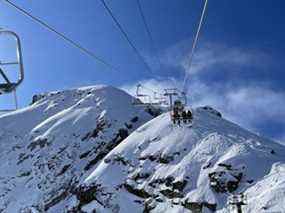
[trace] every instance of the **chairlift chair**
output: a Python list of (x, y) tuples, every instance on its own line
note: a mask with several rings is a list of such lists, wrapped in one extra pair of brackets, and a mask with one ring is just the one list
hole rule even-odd
[(230, 205), (234, 205), (238, 204), (243, 205), (247, 205), (247, 196), (245, 194), (241, 193), (242, 194), (232, 194), (228, 199), (228, 204)]
[[(4, 30), (0, 29), (0, 36), (5, 36), (10, 37), (14, 39), (16, 43), (16, 50), (15, 48), (16, 54), (16, 60), (10, 61), (1, 61), (0, 59), (0, 75), (3, 79), (3, 83), (0, 83), (0, 95), (7, 94), (14, 92), (15, 96), (15, 103), (16, 107), (15, 107), (17, 110), (17, 105), (16, 90), (19, 85), (23, 82), (24, 78), (24, 70), (22, 54), (21, 43), (19, 36), (14, 32), (9, 30)], [(18, 68), (17, 73), (18, 71), (18, 76), (17, 80), (10, 80), (6, 73), (4, 68), (8, 66), (12, 66), (13, 65), (17, 65)], [(10, 111), (8, 110), (0, 110), (3, 111)]]
[(183, 104), (181, 105), (186, 106), (187, 104), (187, 97), (185, 93), (180, 91), (176, 88), (167, 88), (169, 89), (165, 89), (165, 91), (164, 96), (168, 96), (169, 97), (169, 101), (170, 109), (171, 110), (173, 109), (174, 103), (177, 99), (178, 100)]
[(138, 84), (136, 89), (136, 93), (135, 96), (132, 101), (132, 104), (135, 105), (141, 106), (150, 105), (152, 104), (150, 95), (144, 94), (140, 92), (140, 91), (142, 87), (142, 85), (140, 84)]

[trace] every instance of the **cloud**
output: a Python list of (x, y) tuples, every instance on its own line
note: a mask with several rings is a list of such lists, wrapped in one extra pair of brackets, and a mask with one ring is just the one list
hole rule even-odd
[(158, 93), (157, 94), (156, 97), (160, 97), (161, 99), (163, 93), (166, 88), (175, 88), (179, 87), (179, 82), (178, 82), (173, 78), (169, 78), (165, 80), (153, 79), (149, 79), (140, 81), (133, 84), (125, 85), (121, 86), (121, 90), (122, 89), (133, 96), (137, 95), (136, 94), (137, 86), (139, 84), (143, 85), (143, 88), (140, 89), (140, 93), (143, 94), (148, 95), (152, 99), (149, 101), (156, 102), (155, 98), (154, 97), (154, 92)]
[[(285, 120), (279, 119), (285, 117), (285, 112), (284, 108), (285, 104), (285, 93), (277, 92), (269, 88), (248, 86), (237, 88), (231, 88), (223, 89), (211, 86), (208, 85), (200, 81), (196, 80), (190, 84), (188, 94), (189, 94), (188, 101), (190, 106), (195, 107), (209, 105), (220, 111), (224, 116), (226, 118), (248, 129), (257, 133), (260, 132), (259, 125), (269, 123), (276, 120), (280, 121), (281, 125), (285, 127)], [(164, 81), (153, 79), (140, 81), (141, 84), (150, 89), (143, 92), (152, 95), (151, 89), (160, 92), (164, 90), (162, 89), (176, 87), (180, 82), (174, 81), (174, 79), (164, 80)], [(136, 84), (131, 85), (126, 85), (121, 88), (132, 94), (135, 95)], [(279, 139), (284, 141), (285, 137), (281, 139)]]
[(161, 55), (161, 62), (165, 65), (180, 68), (188, 73), (192, 75), (197, 75), (203, 72), (212, 71), (212, 68), (216, 66), (221, 66), (232, 69), (233, 67), (237, 66), (240, 68), (250, 67), (254, 67), (263, 68), (264, 66), (268, 66), (271, 60), (269, 55), (264, 52), (260, 50), (257, 51), (252, 49), (245, 49), (237, 47), (232, 47), (220, 44), (207, 43), (198, 48), (195, 53), (191, 67), (189, 70), (189, 60), (191, 49), (191, 41), (185, 40), (174, 45), (165, 50)]
[(194, 91), (190, 100), (192, 99), (192, 103), (194, 106), (205, 105), (211, 105), (216, 108), (223, 112), (224, 115), (231, 120), (245, 127), (258, 132), (258, 125), (266, 123), (272, 121), (280, 121), (285, 127), (285, 121), (279, 119), (285, 116), (285, 112), (284, 108), (285, 104), (285, 94), (280, 92), (276, 92), (268, 88), (260, 87), (247, 86), (238, 88), (227, 88), (226, 90), (218, 89), (210, 87), (200, 82), (189, 87), (190, 91)]
[(171, 88), (178, 87), (178, 83), (180, 83), (175, 80), (176, 79), (170, 78), (166, 80), (151, 79), (147, 79), (137, 82), (133, 84), (125, 85), (121, 86), (121, 89), (125, 90), (127, 92), (132, 95), (135, 95), (136, 93), (136, 89), (138, 84), (142, 84), (145, 88), (144, 90), (143, 88), (143, 93), (145, 93), (149, 95), (153, 95), (153, 91), (163, 92), (165, 88)]
[[(265, 81), (261, 83), (262, 82), (252, 79), (249, 84), (246, 79), (241, 78), (233, 83), (236, 79), (232, 79), (233, 72), (243, 72), (265, 70), (272, 65), (273, 59), (267, 54), (260, 50), (248, 49), (237, 47), (232, 47), (221, 44), (214, 44), (208, 43), (197, 49), (192, 66), (190, 71), (188, 65), (191, 43), (188, 39), (166, 49), (160, 56), (161, 61), (165, 66), (172, 67), (190, 74), (190, 80), (188, 86), (188, 101), (191, 106), (195, 107), (205, 105), (210, 105), (220, 111), (228, 119), (254, 132), (260, 132), (285, 141), (285, 136), (280, 138), (281, 132), (285, 130), (285, 120), (281, 119), (285, 117), (285, 96), (284, 92), (275, 91), (269, 87), (269, 83)], [(169, 79), (150, 79), (142, 80), (140, 83), (148, 88), (161, 92), (163, 89), (176, 87), (181, 89), (183, 79), (171, 78)], [(222, 75), (228, 71), (230, 80), (220, 76), (218, 82), (213, 81), (211, 77), (207, 79), (203, 77), (204, 73), (209, 74), (221, 72), (221, 68), (223, 68)], [(132, 85), (124, 85), (122, 88), (134, 95), (137, 82)], [(273, 128), (277, 129), (280, 133), (273, 133)], [(151, 90), (147, 91), (145, 89), (145, 93), (152, 95)], [(275, 126), (277, 122), (280, 126), (272, 128), (271, 124)], [(235, 77), (239, 77), (239, 73), (236, 73)]]

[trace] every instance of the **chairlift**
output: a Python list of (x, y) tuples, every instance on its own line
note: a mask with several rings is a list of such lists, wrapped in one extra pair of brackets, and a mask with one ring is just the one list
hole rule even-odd
[(247, 205), (247, 196), (245, 194), (241, 193), (239, 194), (232, 194), (228, 199), (228, 204), (233, 205), (239, 204), (243, 205)]
[(165, 91), (164, 96), (169, 97), (169, 100), (170, 110), (174, 110), (173, 109), (175, 102), (176, 104), (181, 103), (181, 106), (182, 104), (184, 108), (187, 104), (187, 97), (185, 93), (180, 91), (176, 88), (167, 88), (169, 89), (165, 89)]
[[(14, 92), (15, 104), (15, 108), (17, 109), (18, 108), (17, 103), (16, 90), (21, 83), (23, 82), (24, 78), (24, 70), (22, 54), (21, 44), (19, 36), (14, 32), (13, 31), (0, 29), (0, 36), (4, 36), (12, 38), (15, 40), (16, 44), (15, 53), (16, 51), (16, 60), (8, 61), (1, 61), (0, 59), (0, 76), (2, 77), (3, 83), (0, 83), (0, 95), (9, 94)], [(17, 66), (17, 70), (18, 76), (17, 80), (10, 80), (5, 70), (5, 67), (11, 66), (15, 65)], [(0, 110), (3, 111), (12, 111), (10, 110)]]
[(138, 84), (136, 89), (136, 93), (135, 96), (132, 101), (132, 104), (135, 105), (141, 106), (150, 105), (152, 104), (150, 95), (144, 94), (140, 92), (140, 91), (142, 87), (142, 85), (140, 84)]
[(247, 205), (248, 201), (247, 203), (247, 196), (242, 193), (240, 194), (232, 194), (228, 199), (228, 200), (227, 204), (232, 207), (234, 208), (235, 206), (237, 209), (237, 211), (238, 213), (242, 213), (242, 207), (246, 205)]

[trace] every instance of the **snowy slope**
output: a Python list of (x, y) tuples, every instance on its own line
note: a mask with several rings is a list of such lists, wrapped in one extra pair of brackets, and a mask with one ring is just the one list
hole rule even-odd
[(133, 106), (131, 103), (132, 97), (120, 90), (109, 86), (94, 86), (58, 92), (54, 92), (35, 96), (33, 104), (23, 109), (0, 116), (0, 212), (29, 212), (30, 209), (53, 212), (52, 207), (64, 201), (69, 195), (78, 183), (88, 176), (102, 158), (133, 131), (138, 127), (154, 117), (143, 107)]
[(275, 163), (272, 167), (269, 174), (260, 180), (252, 187), (247, 190), (246, 193), (249, 199), (249, 204), (246, 209), (249, 212), (285, 212), (285, 164), (279, 163)]
[(144, 212), (230, 212), (226, 202), (230, 195), (242, 192), (248, 197), (248, 205), (244, 208), (244, 212), (284, 212), (285, 200), (285, 147), (267, 139), (255, 135), (203, 108), (194, 109), (194, 118), (193, 125), (174, 126), (171, 122), (167, 113), (155, 118), (139, 128), (108, 154), (77, 189), (70, 201), (68, 209), (75, 211), (91, 212), (95, 209), (99, 212)]
[(0, 116), (0, 212), (8, 213), (21, 212), (47, 212), (51, 213), (66, 212), (107, 212), (155, 212), (229, 212), (227, 201), (230, 195), (242, 192), (247, 196), (247, 205), (243, 208), (244, 212), (285, 212), (285, 150), (284, 146), (251, 133), (224, 119), (215, 111), (208, 108), (198, 108), (194, 110), (194, 119), (193, 124), (178, 126), (172, 124), (168, 112), (155, 118), (155, 110), (131, 105), (132, 97), (120, 90), (109, 86), (94, 86), (58, 92), (54, 92), (35, 96), (33, 104), (23, 109)]

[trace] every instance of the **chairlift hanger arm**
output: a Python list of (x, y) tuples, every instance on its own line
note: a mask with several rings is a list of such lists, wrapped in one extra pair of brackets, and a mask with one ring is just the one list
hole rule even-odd
[(11, 85), (11, 83), (7, 76), (6, 76), (4, 72), (0, 67), (0, 74), (6, 82), (7, 84)]
[[(13, 37), (16, 42), (16, 48), (17, 60), (16, 62), (12, 62), (2, 63), (1, 61), (1, 65), (12, 65), (12, 63), (18, 64), (19, 66), (19, 74), (17, 82), (12, 83), (8, 80), (4, 79), (12, 85), (13, 84), (15, 89), (17, 87), (23, 82), (24, 78), (24, 71), (23, 60), (22, 53), (21, 42), (19, 36), (14, 32), (9, 30), (5, 30), (1, 29), (0, 31), (0, 35), (7, 35)], [(8, 79), (3, 70), (2, 71), (1, 75), (5, 78), (2, 74), (2, 72), (6, 77)]]

